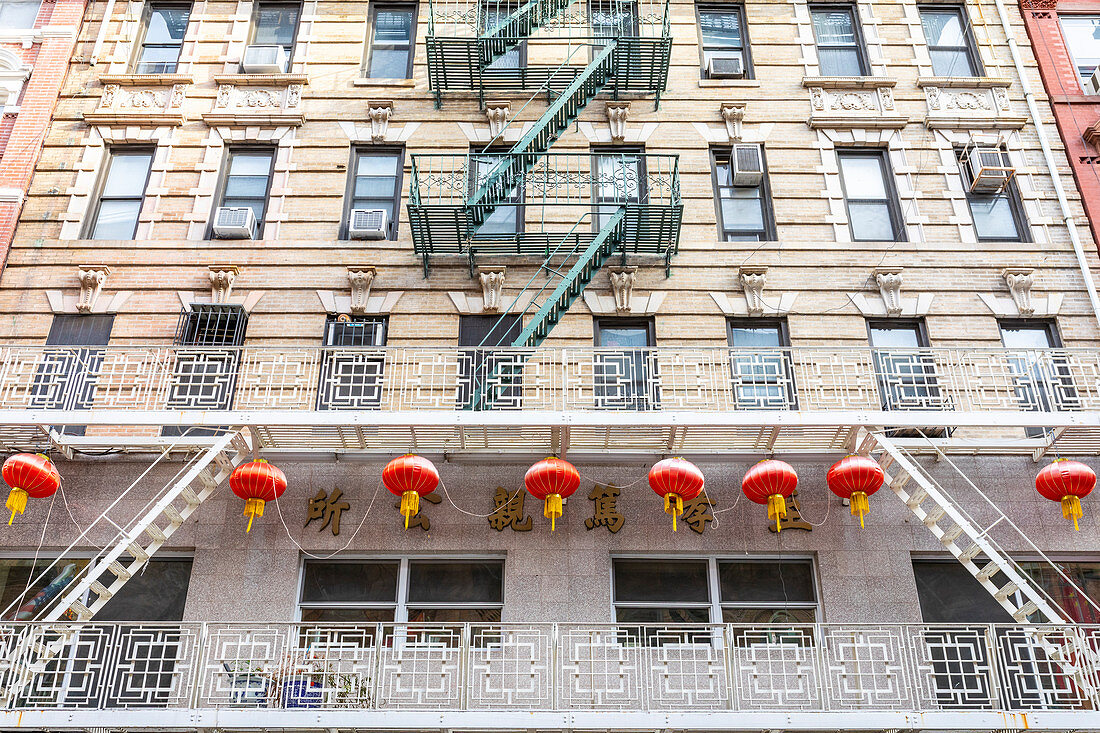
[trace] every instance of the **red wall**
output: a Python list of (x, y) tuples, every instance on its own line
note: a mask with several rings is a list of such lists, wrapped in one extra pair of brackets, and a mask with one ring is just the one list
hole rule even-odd
[(1071, 57), (1063, 39), (1059, 22), (1059, 14), (1083, 13), (1100, 14), (1100, 0), (1020, 0), (1021, 10), (1043, 81), (1050, 99), (1057, 125), (1082, 198), (1094, 240), (1100, 243), (1100, 137), (1095, 145), (1086, 141), (1083, 133), (1100, 119), (1100, 96), (1086, 95), (1083, 91)]
[[(5, 116), (0, 123), (0, 189), (27, 190), (42, 147), (42, 141), (55, 106), (75, 44), (75, 32), (79, 28), (84, 10), (85, 0), (43, 0), (36, 22), (35, 28), (68, 29), (74, 33), (46, 34), (42, 41), (34, 43), (30, 49), (23, 49), (20, 43), (6, 43), (1, 46), (22, 58), (24, 65), (32, 67), (31, 75), (24, 84), (19, 113)], [(0, 263), (6, 259), (22, 204), (10, 202), (0, 202)]]

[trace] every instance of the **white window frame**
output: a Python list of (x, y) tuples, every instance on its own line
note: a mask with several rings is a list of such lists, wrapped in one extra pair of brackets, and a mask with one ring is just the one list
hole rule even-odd
[[(394, 621), (385, 623), (408, 623), (408, 586), (410, 562), (500, 562), (502, 566), (502, 599), (501, 603), (437, 603), (416, 605), (429, 605), (433, 608), (494, 608), (499, 606), (503, 615), (505, 601), (507, 562), (505, 554), (447, 555), (426, 554), (382, 555), (346, 555), (321, 560), (304, 556), (299, 560), (299, 573), (295, 603), (295, 622), (322, 625), (327, 622), (307, 622), (302, 619), (302, 610), (317, 608), (367, 608), (394, 609)], [(358, 563), (399, 563), (395, 602), (352, 602), (304, 603), (302, 599), (306, 564), (311, 561), (318, 563), (351, 564)]]
[[(752, 562), (767, 563), (790, 562), (810, 562), (815, 597), (812, 602), (798, 601), (784, 604), (789, 608), (808, 608), (814, 611), (815, 623), (821, 623), (824, 611), (822, 603), (820, 576), (816, 557), (810, 553), (734, 555), (657, 555), (629, 553), (611, 555), (610, 580), (610, 611), (613, 622), (617, 623), (617, 609), (620, 605), (625, 608), (635, 607), (640, 608), (663, 607), (708, 606), (710, 624), (723, 624), (723, 607), (738, 608), (773, 608), (781, 602), (722, 603), (718, 568), (719, 562)], [(631, 602), (617, 603), (615, 596), (615, 564), (616, 560), (642, 560), (684, 562), (707, 561), (709, 602)]]

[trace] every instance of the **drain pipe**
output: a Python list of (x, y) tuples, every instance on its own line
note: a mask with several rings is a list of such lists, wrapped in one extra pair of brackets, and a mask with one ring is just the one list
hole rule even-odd
[(108, 0), (101, 23), (98, 35), (94, 44), (89, 62), (90, 67), (98, 64), (100, 54), (113, 13), (116, 0)]
[(1044, 160), (1054, 186), (1063, 220), (1067, 228), (1094, 315), (1100, 326), (1100, 302), (1075, 221), (1071, 213), (1069, 204), (1046, 133), (1029, 79), (1019, 51), (1003, 0), (994, 0), (1001, 26), (1005, 34), (1010, 53), (1043, 154)]

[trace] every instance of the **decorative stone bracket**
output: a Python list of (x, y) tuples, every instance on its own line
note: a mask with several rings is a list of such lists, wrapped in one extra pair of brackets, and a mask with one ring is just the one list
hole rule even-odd
[(747, 312), (749, 316), (758, 316), (762, 315), (766, 306), (764, 302), (763, 293), (766, 282), (766, 274), (768, 269), (765, 265), (755, 267), (743, 267), (739, 269), (738, 278), (742, 286), (746, 303)]
[(870, 297), (865, 293), (848, 293), (848, 297), (864, 317), (900, 317), (921, 317), (929, 312), (935, 296), (931, 293), (919, 293), (913, 298), (902, 297), (902, 267), (883, 267), (872, 270), (872, 278), (879, 291), (879, 298)]
[(487, 312), (498, 312), (502, 305), (502, 292), (506, 274), (506, 268), (502, 266), (478, 266), (478, 277), (483, 293), (482, 298), (483, 310)]
[(95, 110), (84, 114), (85, 121), (92, 125), (131, 125), (141, 127), (182, 125), (184, 121), (183, 105), (185, 101), (188, 84), (179, 83), (168, 86), (128, 87), (113, 82), (104, 85), (98, 105)]
[(731, 142), (741, 142), (743, 134), (743, 122), (745, 115), (747, 105), (744, 103), (722, 103), (720, 106), (720, 114), (726, 126), (727, 133)]
[(234, 282), (240, 270), (238, 266), (232, 265), (212, 265), (207, 267), (211, 287), (210, 302), (215, 304), (228, 303), (231, 295)]
[(1031, 292), (1034, 282), (1033, 269), (1015, 267), (1003, 269), (1002, 274), (1009, 292), (1009, 297), (994, 293), (978, 293), (979, 297), (992, 313), (1001, 318), (1027, 317), (1055, 317), (1059, 312), (1065, 296), (1061, 293), (1051, 293), (1045, 296), (1033, 296)]
[(490, 138), (495, 138), (502, 133), (508, 117), (510, 113), (510, 103), (506, 100), (491, 100), (486, 103), (486, 109), (485, 113), (488, 120), (490, 131)]
[(615, 303), (616, 312), (622, 314), (630, 313), (632, 309), (631, 299), (637, 271), (637, 267), (617, 267), (608, 270), (610, 284)]
[(901, 298), (902, 275), (901, 277), (902, 268), (898, 267), (891, 268), (878, 268), (873, 271), (873, 277), (879, 289), (886, 311), (886, 315), (891, 317), (900, 316), (903, 310)]
[(352, 315), (361, 315), (367, 312), (370, 290), (376, 275), (376, 268), (367, 266), (347, 266), (347, 275), (351, 290), (349, 310)]
[(76, 305), (76, 311), (83, 314), (91, 313), (95, 307), (110, 272), (109, 267), (98, 265), (81, 265), (78, 269), (78, 277), (80, 285), (80, 290)]
[(626, 135), (626, 123), (629, 115), (630, 107), (630, 101), (608, 101), (605, 110), (609, 125), (611, 140), (616, 143), (621, 143), (625, 141)]
[(1001, 272), (1007, 285), (1014, 303), (1020, 315), (1025, 316), (1030, 316), (1034, 314), (1035, 308), (1032, 302), (1031, 289), (1034, 283), (1033, 270), (1029, 268), (1007, 268)]
[(381, 142), (385, 141), (393, 111), (394, 104), (392, 100), (376, 100), (367, 102), (368, 114), (371, 126), (371, 138), (373, 142)]
[(721, 292), (710, 292), (711, 297), (722, 311), (724, 315), (737, 317), (784, 316), (790, 312), (798, 295), (794, 292), (785, 292), (772, 296), (765, 295), (767, 266), (758, 265), (739, 267), (737, 278), (741, 286), (743, 298)]

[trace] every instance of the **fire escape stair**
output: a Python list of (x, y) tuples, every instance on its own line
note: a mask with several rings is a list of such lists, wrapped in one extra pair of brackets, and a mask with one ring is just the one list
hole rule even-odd
[[(179, 479), (174, 481), (139, 519), (128, 529), (121, 531), (114, 544), (88, 567), (85, 572), (41, 618), (43, 622), (90, 621), (130, 579), (141, 572), (151, 559), (186, 521), (230, 475), (235, 468), (253, 456), (252, 441), (245, 431), (234, 431), (221, 436)], [(0, 693), (0, 707), (20, 695), (72, 641), (63, 636), (55, 639), (27, 638), (23, 652), (7, 671), (8, 686)]]

